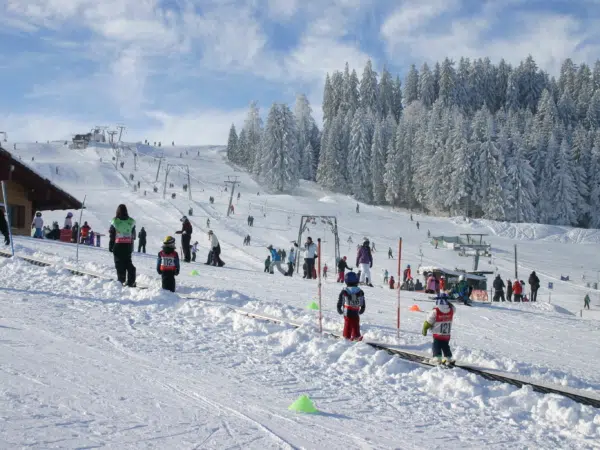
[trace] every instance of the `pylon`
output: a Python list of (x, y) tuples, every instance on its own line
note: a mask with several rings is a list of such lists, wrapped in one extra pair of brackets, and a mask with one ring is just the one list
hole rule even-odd
[(412, 305), (409, 309), (410, 311), (417, 312), (421, 312), (421, 310), (419, 306), (415, 304), (416, 305)]
[(197, 276), (199, 275), (198, 271), (194, 269), (193, 271), (192, 269), (191, 275), (193, 276)]
[(314, 301), (307, 306), (308, 309), (313, 310), (319, 310), (319, 308), (318, 304)]
[(287, 408), (292, 411), (306, 413), (317, 413), (318, 411), (314, 405), (311, 399), (306, 395), (302, 395), (291, 405)]

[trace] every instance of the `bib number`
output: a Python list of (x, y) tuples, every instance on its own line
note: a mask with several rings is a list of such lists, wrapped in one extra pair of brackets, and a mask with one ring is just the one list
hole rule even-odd
[(451, 327), (452, 323), (450, 322), (446, 322), (441, 324), (440, 325), (440, 334), (446, 335), (450, 335), (451, 333)]
[(163, 257), (163, 265), (166, 267), (174, 267), (175, 265), (175, 259), (171, 257)]

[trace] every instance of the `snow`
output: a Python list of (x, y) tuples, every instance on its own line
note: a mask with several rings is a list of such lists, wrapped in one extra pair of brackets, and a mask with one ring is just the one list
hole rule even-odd
[[(477, 303), (471, 308), (458, 305), (451, 344), (458, 361), (598, 395), (600, 387), (599, 329), (597, 320), (579, 316), (585, 293), (592, 293), (592, 316), (600, 310), (598, 296), (584, 286), (597, 278), (597, 231), (554, 226), (428, 217), (392, 209), (363, 205), (357, 215), (353, 198), (330, 193), (309, 182), (301, 182), (297, 195), (267, 195), (248, 175), (225, 164), (222, 147), (139, 147), (138, 170), (134, 171), (132, 154), (124, 153), (125, 169), (115, 170), (111, 149), (100, 147), (72, 151), (59, 144), (17, 144), (17, 156), (80, 200), (88, 196), (83, 218), (104, 234), (119, 202), (127, 204), (131, 216), (148, 231), (148, 255), (134, 254), (139, 284), (149, 286), (148, 290), (126, 289), (113, 281), (71, 275), (64, 267), (79, 265), (80, 269), (114, 278), (112, 255), (103, 249), (80, 246), (77, 264), (74, 244), (16, 238), (15, 252), (54, 263), (52, 267), (38, 267), (18, 259), (0, 259), (0, 353), (3, 363), (0, 373), (0, 447), (69, 448), (109, 447), (128, 448), (424, 448), (599, 448), (600, 422), (598, 410), (563, 398), (484, 379), (462, 370), (428, 369), (359, 343), (349, 343), (317, 335), (317, 313), (306, 308), (317, 296), (316, 282), (262, 273), (267, 245), (288, 249), (297, 235), (300, 215), (337, 215), (343, 252), (354, 267), (355, 245), (366, 235), (376, 244), (374, 274), (387, 268), (394, 275), (399, 261), (386, 259), (388, 246), (397, 252), (397, 237), (403, 237), (402, 264), (471, 269), (472, 260), (448, 249), (434, 249), (425, 235), (456, 235), (466, 232), (487, 232), (495, 256), (481, 259), (479, 267), (514, 279), (513, 245), (518, 245), (519, 278), (526, 279), (534, 268), (542, 281), (538, 303)], [(426, 295), (401, 291), (401, 334), (396, 340), (396, 294), (375, 278), (376, 288), (367, 289), (362, 329), (367, 339), (427, 354), (432, 339), (421, 335), (422, 322), (433, 304)], [(161, 291), (153, 261), (164, 236), (180, 228), (179, 218), (193, 207), (191, 219), (200, 249), (197, 264), (183, 265), (176, 294)], [(335, 309), (339, 288), (331, 274), (323, 284), (323, 328), (340, 333), (343, 324)], [(190, 164), (193, 201), (183, 191), (184, 171), (171, 170), (166, 199), (162, 198), (164, 171), (155, 185), (157, 160), (164, 151), (168, 164)], [(207, 217), (223, 248), (224, 268), (201, 265), (208, 249)], [(310, 228), (312, 238), (323, 238), (323, 262), (334, 267), (333, 241), (328, 226), (318, 223)], [(241, 178), (239, 203), (234, 195), (235, 215), (225, 218), (230, 192), (223, 192), (223, 181), (233, 173)], [(286, 409), (301, 394), (308, 394), (322, 413), (315, 415), (294, 414)], [(300, 328), (259, 321), (237, 313), (236, 308), (301, 324)], [(44, 212), (45, 223), (62, 222), (66, 211)], [(241, 245), (246, 233), (252, 235), (252, 246)], [(245, 224), (249, 213), (255, 217), (255, 227)], [(134, 192), (132, 186), (140, 179), (142, 191)], [(550, 303), (547, 282), (554, 282)], [(570, 275), (571, 282), (560, 281), (560, 275)], [(423, 312), (408, 311), (416, 303)]]

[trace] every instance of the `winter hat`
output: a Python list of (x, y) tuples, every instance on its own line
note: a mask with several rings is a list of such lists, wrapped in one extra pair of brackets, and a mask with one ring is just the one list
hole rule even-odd
[(176, 243), (175, 239), (171, 236), (166, 236), (163, 241), (163, 247), (170, 248), (175, 248), (176, 244)]

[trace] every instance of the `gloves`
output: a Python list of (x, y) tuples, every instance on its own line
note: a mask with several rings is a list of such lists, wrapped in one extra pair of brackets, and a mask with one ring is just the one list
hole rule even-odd
[(432, 327), (432, 325), (427, 321), (425, 321), (423, 325), (422, 332), (423, 336), (427, 336), (428, 330), (428, 329)]

